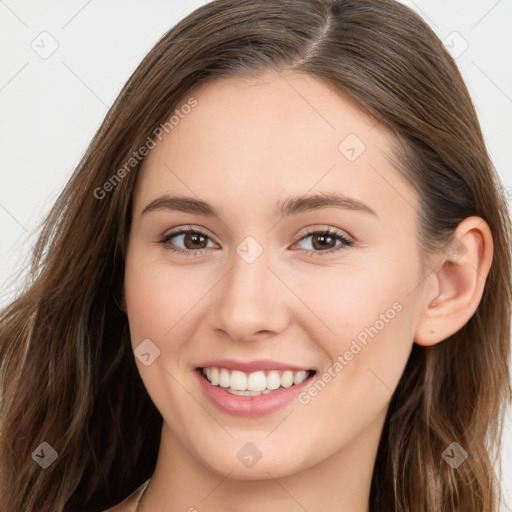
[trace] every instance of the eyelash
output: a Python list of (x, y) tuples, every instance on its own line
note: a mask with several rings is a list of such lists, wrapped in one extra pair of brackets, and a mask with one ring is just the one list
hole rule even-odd
[[(324, 251), (318, 251), (304, 250), (307, 256), (313, 255), (322, 257), (326, 254), (330, 254), (347, 248), (353, 245), (354, 242), (339, 231), (331, 228), (328, 228), (324, 230), (310, 230), (300, 237), (293, 245), (307, 238), (313, 234), (320, 234), (329, 236), (341, 241), (343, 243), (336, 248), (335, 248)], [(188, 228), (190, 229), (183, 229), (170, 233), (159, 240), (159, 243), (169, 250), (173, 252), (187, 256), (200, 256), (205, 249), (189, 250), (176, 247), (168, 244), (170, 239), (183, 234), (197, 234), (209, 239), (210, 237), (204, 233), (196, 229)]]

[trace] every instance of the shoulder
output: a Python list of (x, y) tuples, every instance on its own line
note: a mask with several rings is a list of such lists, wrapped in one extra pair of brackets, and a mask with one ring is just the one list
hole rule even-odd
[(146, 481), (136, 490), (120, 503), (104, 511), (105, 512), (134, 512), (139, 498), (142, 494), (148, 482)]

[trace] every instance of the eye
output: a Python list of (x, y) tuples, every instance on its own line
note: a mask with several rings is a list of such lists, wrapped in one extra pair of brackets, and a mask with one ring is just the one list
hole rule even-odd
[[(203, 254), (203, 250), (208, 248), (208, 241), (211, 240), (209, 236), (202, 232), (189, 226), (189, 229), (182, 229), (169, 233), (160, 239), (159, 243), (169, 250), (173, 252), (187, 256), (198, 256)], [(309, 231), (298, 240), (294, 245), (296, 245), (305, 240), (310, 239), (309, 247), (305, 249), (307, 255), (321, 256), (342, 250), (353, 245), (353, 241), (340, 231), (332, 228), (328, 228), (323, 230), (313, 230)], [(174, 239), (185, 245), (183, 248), (176, 246), (176, 242), (170, 242)]]
[(307, 239), (311, 239), (311, 243), (306, 244), (310, 246), (305, 249), (308, 256), (310, 255), (321, 256), (342, 250), (353, 245), (354, 242), (350, 239), (342, 232), (332, 228), (328, 228), (324, 230), (313, 230), (309, 231), (303, 236), (299, 240), (295, 245)]
[[(207, 241), (210, 238), (206, 234), (189, 226), (189, 229), (182, 229), (169, 233), (159, 240), (159, 243), (163, 245), (165, 248), (174, 252), (188, 256), (201, 255), (203, 249), (207, 248)], [(184, 244), (184, 248), (177, 247), (174, 242), (170, 243), (174, 238)]]

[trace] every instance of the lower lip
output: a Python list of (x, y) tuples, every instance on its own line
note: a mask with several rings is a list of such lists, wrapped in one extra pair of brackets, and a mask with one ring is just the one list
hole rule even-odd
[(294, 400), (299, 393), (309, 386), (314, 374), (310, 376), (301, 383), (287, 388), (283, 388), (264, 394), (256, 396), (241, 396), (230, 393), (220, 386), (213, 385), (204, 377), (201, 369), (195, 371), (201, 387), (207, 397), (217, 408), (226, 413), (237, 416), (250, 417), (265, 415), (270, 414), (282, 408)]

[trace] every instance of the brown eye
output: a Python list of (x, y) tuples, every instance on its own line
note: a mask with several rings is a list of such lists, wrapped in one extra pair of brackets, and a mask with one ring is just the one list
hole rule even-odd
[[(181, 254), (190, 255), (198, 255), (202, 253), (202, 250), (208, 248), (208, 242), (210, 239), (207, 235), (197, 230), (188, 229), (186, 230), (181, 230), (170, 233), (162, 238), (159, 242), (162, 245), (167, 249)], [(181, 244), (184, 247), (180, 247)]]
[(203, 246), (207, 237), (204, 236), (198, 233), (185, 233), (183, 239), (185, 247), (190, 250), (199, 249), (205, 248), (207, 246)]
[(309, 247), (303, 248), (310, 254), (315, 254), (320, 256), (341, 250), (353, 245), (353, 241), (346, 236), (341, 232), (331, 229), (326, 230), (321, 230), (311, 231), (302, 237), (301, 238), (298, 243), (310, 239)]
[(312, 239), (313, 243), (312, 244), (313, 248), (320, 250), (332, 248), (336, 247), (336, 240), (333, 236), (322, 233), (312, 235)]

